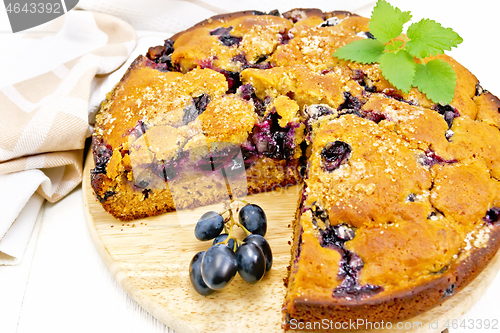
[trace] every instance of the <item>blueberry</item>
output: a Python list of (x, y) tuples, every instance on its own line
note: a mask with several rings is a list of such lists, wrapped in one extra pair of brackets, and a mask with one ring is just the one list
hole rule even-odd
[(235, 93), (242, 83), (241, 82), (240, 76), (239, 72), (236, 72), (224, 70), (217, 70), (226, 77), (226, 80), (228, 84), (228, 88), (227, 93)]
[(198, 240), (205, 241), (213, 239), (219, 235), (223, 229), (224, 224), (224, 220), (222, 216), (218, 213), (214, 211), (209, 211), (202, 215), (196, 225), (195, 230), (195, 236)]
[(216, 29), (215, 29), (210, 32), (210, 35), (218, 36), (220, 42), (224, 45), (230, 47), (233, 45), (239, 45), (242, 39), (242, 37), (231, 36), (229, 33), (232, 29), (232, 27), (220, 27)]
[(492, 207), (492, 208), (488, 210), (483, 220), (488, 223), (493, 224), (499, 221), (500, 215), (500, 208), (498, 207)]
[(413, 193), (411, 193), (407, 196), (406, 201), (411, 202), (415, 202), (416, 200), (416, 195)]
[(201, 262), (204, 255), (206, 251), (201, 251), (196, 254), (192, 259), (189, 266), (189, 274), (191, 283), (194, 288), (200, 295), (207, 296), (215, 292), (214, 290), (208, 287), (204, 281), (201, 272)]
[(358, 284), (354, 285), (347, 285), (349, 286), (342, 285), (336, 288), (333, 293), (335, 297), (353, 297), (372, 296), (383, 291), (383, 287), (377, 285), (373, 285), (369, 284), (363, 286)]
[(378, 123), (386, 118), (383, 114), (373, 111), (367, 111), (369, 112), (365, 112), (362, 114), (365, 119), (373, 121), (378, 124)]
[(271, 148), (268, 154), (272, 157), (279, 159), (281, 159), (285, 158), (285, 146), (284, 148), (285, 143), (286, 133), (281, 131), (277, 131), (272, 134), (272, 138), (274, 142), (275, 143), (271, 144)]
[(452, 106), (448, 104), (449, 105), (442, 106), (444, 105), (437, 104), (434, 108), (435, 110), (443, 116), (445, 120), (448, 125), (448, 128), (451, 128), (454, 118), (456, 118), (460, 116), (460, 115), (456, 109)]
[(348, 92), (344, 92), (344, 100), (343, 104), (340, 105), (337, 110), (339, 111), (344, 109), (348, 109), (356, 111), (359, 111), (363, 105), (363, 103), (357, 98), (353, 96)]
[(193, 121), (198, 117), (199, 113), (194, 104), (190, 104), (184, 108), (183, 123), (186, 124), (187, 124)]
[(352, 151), (350, 145), (342, 141), (336, 141), (332, 142), (326, 144), (321, 153), (323, 164), (324, 169), (331, 172), (339, 168), (341, 164), (346, 163)]
[(445, 111), (444, 116), (444, 118), (447, 124), (448, 124), (448, 128), (451, 128), (453, 121), (455, 117), (455, 112), (451, 111)]
[(251, 99), (253, 94), (255, 93), (255, 90), (252, 84), (246, 84), (239, 87), (238, 91), (242, 99), (247, 100), (247, 101)]
[(174, 52), (174, 41), (173, 41), (170, 39), (166, 39), (164, 42), (165, 52), (164, 50), (164, 55), (169, 55)]

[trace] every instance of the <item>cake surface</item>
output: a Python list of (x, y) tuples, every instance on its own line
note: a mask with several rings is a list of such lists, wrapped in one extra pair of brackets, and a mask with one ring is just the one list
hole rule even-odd
[(294, 241), (283, 312), (285, 329), (294, 320), (309, 322), (327, 319), (339, 322), (362, 319), (372, 322), (404, 320), (436, 306), (470, 282), (491, 259), (499, 247), (500, 180), (500, 100), (481, 87), (475, 76), (449, 56), (437, 56), (453, 66), (458, 77), (454, 100), (448, 105), (437, 105), (413, 87), (408, 94), (397, 90), (382, 76), (378, 64), (365, 65), (336, 59), (332, 55), (336, 49), (356, 39), (369, 38), (368, 19), (346, 12), (325, 13), (316, 9), (296, 9), (282, 14), (251, 11), (216, 16), (172, 37), (136, 59), (103, 104), (96, 118), (93, 146), (95, 166), (91, 175), (91, 184), (104, 209), (117, 218), (127, 220), (219, 202), (229, 198), (299, 183), (304, 187), (294, 223)]

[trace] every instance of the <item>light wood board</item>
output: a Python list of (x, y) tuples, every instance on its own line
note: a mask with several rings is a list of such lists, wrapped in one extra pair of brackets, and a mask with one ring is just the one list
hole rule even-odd
[[(295, 186), (283, 190), (248, 196), (247, 200), (261, 206), (268, 216), (268, 230), (266, 237), (272, 248), (274, 260), (272, 269), (257, 285), (248, 285), (238, 275), (228, 287), (207, 297), (199, 296), (190, 285), (188, 270), (189, 262), (196, 253), (208, 249), (212, 242), (199, 242), (194, 236), (194, 226), (199, 217), (208, 210), (221, 210), (222, 205), (215, 205), (182, 212), (179, 216), (176, 212), (124, 223), (107, 214), (94, 196), (90, 183), (90, 169), (94, 166), (90, 153), (85, 164), (83, 187), (83, 198), (88, 229), (98, 252), (112, 275), (134, 300), (155, 317), (177, 332), (281, 332), (281, 311), (285, 290), (283, 283), (290, 258), (290, 243), (293, 235), (290, 225), (294, 215), (298, 199), (299, 187)], [(430, 332), (441, 332), (446, 321), (460, 318), (483, 294), (494, 279), (500, 267), (500, 251), (485, 270), (471, 284), (439, 306), (424, 314), (407, 321), (411, 324), (421, 322), (423, 328), (374, 330), (364, 332)]]

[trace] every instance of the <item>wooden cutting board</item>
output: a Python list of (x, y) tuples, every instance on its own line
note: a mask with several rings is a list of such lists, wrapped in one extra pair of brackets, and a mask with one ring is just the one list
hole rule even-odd
[[(90, 169), (94, 167), (90, 153), (84, 166), (83, 195), (86, 219), (91, 237), (106, 266), (117, 281), (133, 299), (152, 315), (177, 332), (281, 332), (281, 309), (285, 291), (283, 284), (290, 258), (290, 246), (292, 231), (290, 225), (296, 209), (299, 187), (295, 186), (282, 190), (249, 196), (247, 200), (261, 206), (268, 216), (268, 230), (266, 237), (272, 248), (274, 259), (273, 268), (259, 284), (249, 285), (237, 276), (227, 288), (207, 297), (199, 296), (190, 285), (188, 270), (189, 262), (197, 252), (208, 249), (212, 242), (199, 242), (194, 236), (194, 225), (201, 215), (208, 210), (221, 210), (222, 204), (183, 212), (179, 216), (175, 212), (124, 223), (105, 212), (94, 196), (90, 183)], [(500, 251), (485, 270), (471, 284), (438, 307), (420, 316), (410, 319), (409, 323), (422, 322), (422, 329), (380, 330), (370, 330), (365, 333), (396, 332), (441, 332), (447, 320), (459, 319), (483, 294), (495, 277), (500, 267)]]

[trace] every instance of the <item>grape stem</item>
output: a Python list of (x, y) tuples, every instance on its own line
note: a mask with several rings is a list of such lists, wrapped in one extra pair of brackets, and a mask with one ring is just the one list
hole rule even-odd
[[(242, 229), (245, 233), (247, 236), (251, 234), (243, 225), (235, 221), (231, 205), (234, 202), (239, 202), (243, 203), (246, 205), (250, 204), (246, 200), (240, 199), (235, 199), (231, 198), (231, 202), (225, 207), (227, 207), (224, 211), (220, 213), (221, 216), (226, 213), (229, 212), (229, 218), (225, 219), (223, 227), (224, 227), (224, 232), (228, 234), (228, 237), (220, 244), (224, 244), (227, 245), (230, 240), (233, 239), (237, 242), (235, 243), (241, 243), (237, 238), (233, 237), (233, 229), (234, 225), (236, 225)], [(227, 222), (229, 222), (229, 228), (226, 226)]]

